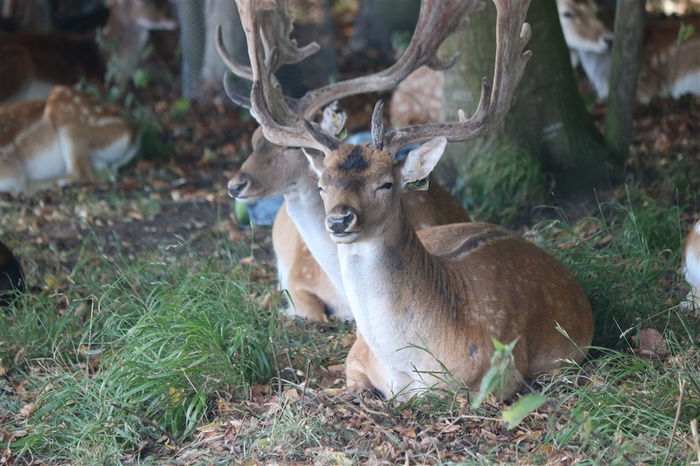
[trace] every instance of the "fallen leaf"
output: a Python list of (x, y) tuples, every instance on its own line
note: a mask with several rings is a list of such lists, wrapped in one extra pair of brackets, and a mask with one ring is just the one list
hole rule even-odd
[(639, 355), (653, 356), (664, 360), (669, 354), (667, 343), (661, 333), (652, 328), (647, 328), (640, 331), (639, 336), (633, 335), (632, 340), (637, 344)]

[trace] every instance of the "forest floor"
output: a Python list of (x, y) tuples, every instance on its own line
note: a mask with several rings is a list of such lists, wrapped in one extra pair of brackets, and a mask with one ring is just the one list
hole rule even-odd
[[(138, 96), (142, 105), (148, 108), (162, 143), (159, 157), (139, 160), (121, 172), (117, 180), (52, 189), (32, 196), (0, 194), (0, 238), (11, 246), (24, 265), (31, 293), (55, 296), (57, 313), (65, 304), (77, 264), (108, 260), (116, 263), (152, 257), (158, 259), (186, 250), (203, 260), (216, 260), (232, 249), (250, 273), (251, 291), (262, 305), (274, 307), (274, 296), (268, 296), (276, 281), (269, 228), (237, 224), (233, 200), (227, 195), (226, 184), (250, 151), (250, 136), (257, 125), (229, 103), (223, 94), (193, 102), (183, 109), (175, 86)], [(422, 462), (412, 458), (410, 452), (423, 451), (422, 461), (433, 462), (496, 460), (517, 463), (520, 452), (540, 449), (540, 441), (553, 427), (547, 412), (536, 414), (528, 426), (509, 431), (497, 420), (469, 416), (469, 398), (456, 394), (437, 414), (421, 404), (397, 410), (368, 393), (356, 395), (343, 392), (342, 356), (319, 362), (313, 384), (279, 387), (271, 383), (251, 387), (247, 399), (219, 401), (216, 421), (199, 427), (184, 443), (165, 437), (135, 453), (124, 454), (123, 463), (136, 463), (150, 454), (150, 461), (172, 464), (217, 464), (233, 457), (235, 461), (295, 463), (316, 461), (328, 464), (351, 464), (358, 450), (369, 463)], [(680, 229), (687, 232), (700, 211), (700, 98), (684, 98), (678, 101), (664, 100), (635, 108), (632, 151), (626, 170), (626, 182), (595, 193), (599, 204), (586, 197), (562, 200), (537, 200), (524, 208), (518, 224), (505, 226), (524, 232), (543, 220), (542, 209), (532, 209), (535, 203), (555, 204), (571, 222), (598, 212), (601, 203), (611, 202), (676, 209)], [(270, 426), (291, 403), (299, 403), (295, 416), (316, 420), (322, 429), (313, 435), (336, 436), (332, 444), (350, 445), (346, 450), (320, 446), (297, 453), (269, 445), (267, 457), (256, 456), (266, 446), (256, 443), (250, 452), (240, 451), (239, 435), (271, 437)], [(345, 325), (290, 322), (303, 331), (316, 332), (319, 338), (346, 352), (352, 342), (352, 329)], [(27, 376), (4, 361), (2, 368), (4, 397), (22, 397), (19, 380)], [(553, 464), (572, 464), (587, 457), (583, 452), (549, 447), (538, 456)], [(365, 128), (374, 98), (355, 99), (351, 109), (352, 131)], [(33, 463), (32, 458), (14, 458), (8, 448), (1, 463)], [(7, 426), (22, 423), (3, 410), (1, 420)], [(591, 110), (600, 125), (606, 111), (599, 105)], [(296, 366), (298, 380), (304, 380), (304, 365)], [(10, 434), (0, 426), (0, 433), (9, 441)], [(315, 390), (300, 388), (314, 385)]]
[[(276, 302), (268, 290), (274, 289), (276, 280), (269, 228), (238, 225), (225, 185), (250, 150), (249, 141), (255, 125), (226, 103), (195, 102), (183, 115), (172, 111), (171, 102), (163, 100), (148, 103), (158, 117), (162, 136), (173, 153), (158, 161), (141, 160), (122, 172), (116, 182), (105, 181), (50, 190), (30, 197), (0, 194), (0, 237), (14, 248), (25, 267), (31, 293), (55, 295), (57, 311), (72, 297), (64, 294), (78, 278), (73, 272), (79, 263), (109, 260), (116, 262), (172, 256), (185, 248), (203, 260), (216, 260), (231, 247), (251, 274), (251, 291), (263, 306)], [(260, 457), (251, 452), (250, 461), (315, 462), (352, 465), (353, 451), (375, 451), (366, 461), (404, 462), (411, 451), (424, 451), (418, 462), (465, 461), (464, 449), (504, 461), (515, 461), (522, 449), (536, 451), (549, 418), (543, 414), (541, 424), (509, 431), (497, 422), (471, 419), (466, 410), (468, 398), (458, 396), (450, 401), (449, 415), (419, 406), (397, 412), (370, 394), (358, 396), (342, 392), (342, 356), (319, 361), (313, 390), (282, 388), (266, 385), (253, 387), (243, 404), (220, 404), (217, 422), (200, 428), (186, 444), (175, 444), (166, 438), (143, 452), (170, 464), (197, 464), (217, 458), (248, 458), (247, 452), (235, 452), (238, 434), (269, 436), (270, 420), (252, 423), (251, 419), (270, 419), (282, 405), (301, 399), (297, 416), (318, 420), (326, 431), (355, 447), (342, 451), (329, 447), (290, 454), (279, 451)], [(642, 205), (648, 203), (677, 210), (682, 231), (687, 231), (698, 213), (697, 183), (700, 178), (700, 98), (658, 102), (636, 109), (633, 146), (626, 185), (613, 186), (597, 194), (600, 203), (612, 201)], [(347, 326), (291, 323), (330, 341), (344, 353), (352, 342)], [(587, 196), (579, 201), (571, 199), (555, 204), (572, 220), (595, 214), (599, 207)], [(546, 461), (576, 462), (586, 456), (548, 447)], [(540, 208), (526, 222), (506, 226), (523, 232), (544, 219)], [(12, 386), (14, 373), (21, 380), (25, 375), (11, 371), (4, 375)], [(122, 459), (127, 463), (144, 457), (127, 455)], [(362, 114), (372, 105), (368, 98)], [(357, 445), (358, 437), (368, 445)]]

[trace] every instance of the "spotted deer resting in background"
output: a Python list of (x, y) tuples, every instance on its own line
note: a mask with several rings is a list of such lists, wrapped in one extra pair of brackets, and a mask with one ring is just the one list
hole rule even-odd
[[(498, 11), (496, 61), (492, 87), (484, 80), (480, 105), (469, 119), (460, 111), (458, 122), (424, 125), (392, 130), (384, 134), (381, 105), (376, 106), (372, 121), (373, 145), (346, 145), (307, 120), (297, 119), (275, 85), (260, 51), (259, 38), (270, 5), (238, 1), (253, 71), (251, 104), (267, 139), (274, 143), (304, 147), (320, 177), (319, 186), (326, 212), (325, 227), (337, 246), (343, 283), (360, 334), (347, 359), (347, 382), (351, 390), (374, 386), (385, 395), (405, 399), (434, 386), (445, 386), (447, 378), (453, 378), (476, 391), (494, 353), (492, 338), (506, 343), (518, 339), (513, 352), (515, 369), (511, 380), (498, 394), (507, 398), (520, 388), (523, 378), (584, 359), (593, 334), (593, 320), (590, 305), (580, 286), (566, 269), (545, 251), (497, 226), (480, 223), (465, 223), (436, 227), (417, 232), (408, 225), (400, 200), (400, 192), (426, 178), (441, 156), (447, 143), (480, 137), (502, 122), (531, 53), (522, 51), (530, 38), (530, 26), (524, 23), (529, 0), (494, 0)], [(450, 15), (459, 17), (477, 10), (481, 2), (439, 1), (422, 3), (435, 12), (450, 10)], [(411, 143), (424, 143), (402, 160), (395, 159), (396, 150)], [(422, 65), (413, 61), (408, 68)]]
[(700, 291), (698, 287), (700, 284), (700, 221), (697, 221), (685, 238), (683, 244), (683, 266), (682, 264), (683, 274), (685, 279), (691, 287), (691, 289), (686, 299), (681, 305), (686, 308), (700, 307)]
[[(700, 22), (695, 18), (668, 18), (652, 20), (646, 23), (643, 47), (640, 59), (639, 76), (637, 88), (637, 100), (644, 103), (651, 101), (654, 97), (667, 97), (678, 98), (685, 94), (700, 95)], [(612, 34), (603, 24), (597, 16), (597, 10), (591, 1), (557, 0), (560, 11), (560, 18), (566, 39), (571, 49), (575, 51), (584, 71), (594, 87), (599, 98), (604, 99), (608, 97), (612, 58)], [(572, 47), (574, 41), (578, 46)]]
[(85, 93), (59, 85), (51, 93), (47, 101), (20, 102), (0, 106), (0, 191), (11, 192), (31, 192), (58, 184), (62, 185), (74, 182), (93, 180), (95, 171), (110, 170), (113, 175), (119, 167), (127, 163), (136, 154), (139, 144), (139, 136), (117, 107), (101, 105)]
[[(323, 220), (325, 213), (318, 192), (316, 177), (311, 173), (308, 162), (300, 149), (269, 143), (260, 128), (253, 134), (253, 151), (234, 178), (229, 181), (229, 194), (244, 202), (254, 202), (263, 198), (284, 195), (285, 204), (278, 214), (273, 231), (273, 241), (278, 262), (278, 273), (281, 286), (289, 290), (294, 306), (287, 309), (289, 313), (317, 320), (325, 320), (327, 307), (334, 317), (349, 320), (353, 318), (343, 287), (337, 254), (337, 247), (325, 231)], [(450, 66), (454, 61), (441, 62), (433, 59), (435, 51), (445, 38), (460, 25), (460, 15), (450, 16), (454, 8), (429, 10), (433, 2), (427, 2), (421, 9), (417, 31), (406, 54), (390, 68), (371, 76), (339, 82), (311, 92), (293, 103), (293, 118), (313, 119), (321, 108), (338, 99), (365, 92), (379, 92), (396, 86), (412, 69), (409, 65), (427, 63), (439, 68)], [(409, 222), (417, 229), (449, 223), (469, 221), (469, 216), (458, 201), (439, 185), (434, 185), (427, 191), (412, 191), (405, 194), (402, 200)], [(302, 60), (317, 49), (316, 43), (300, 48), (289, 38), (293, 20), (282, 1), (276, 7), (264, 12), (270, 17), (260, 25), (265, 39), (261, 53), (272, 72), (283, 64)], [(244, 79), (253, 80), (252, 70), (237, 63), (227, 52), (218, 34), (217, 46), (224, 61), (233, 73)], [(240, 95), (226, 79), (226, 90), (233, 101), (248, 108), (252, 105), (248, 96)], [(438, 24), (442, 25), (438, 34), (432, 34)], [(297, 230), (290, 228), (289, 216), (293, 221)], [(270, 47), (275, 47), (274, 59), (270, 52)]]
[(101, 51), (94, 36), (79, 36), (64, 34), (11, 34), (0, 39), (0, 102), (9, 102), (46, 99), (54, 85), (76, 85), (82, 78), (99, 87), (104, 79), (108, 64), (116, 70), (114, 80), (120, 86), (129, 79), (147, 42), (149, 30), (173, 30), (177, 25), (171, 15), (169, 0), (106, 0), (110, 13), (101, 38), (106, 50)]

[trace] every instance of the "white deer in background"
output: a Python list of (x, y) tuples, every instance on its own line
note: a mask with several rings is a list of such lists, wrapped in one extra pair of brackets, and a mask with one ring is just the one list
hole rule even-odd
[[(685, 94), (700, 95), (700, 20), (667, 18), (648, 22), (646, 26), (637, 87), (637, 100), (646, 103), (655, 97), (667, 97), (678, 98)], [(577, 58), (600, 99), (606, 99), (609, 93), (609, 84), (612, 61), (612, 34), (597, 16), (597, 9), (593, 0), (557, 0), (562, 27), (568, 45)], [(696, 31), (686, 36), (685, 31)]]
[(685, 238), (683, 244), (682, 272), (691, 289), (686, 299), (682, 304), (686, 308), (694, 306), (700, 306), (700, 220), (693, 225), (693, 226)]

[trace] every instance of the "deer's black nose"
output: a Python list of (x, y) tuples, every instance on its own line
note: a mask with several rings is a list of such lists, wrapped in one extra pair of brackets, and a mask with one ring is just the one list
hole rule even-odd
[(346, 211), (339, 213), (329, 214), (326, 220), (327, 229), (334, 234), (341, 234), (346, 233), (357, 223), (357, 217), (352, 211)]
[(246, 187), (248, 185), (248, 181), (244, 180), (235, 182), (232, 179), (227, 185), (229, 196), (233, 198), (237, 198)]

